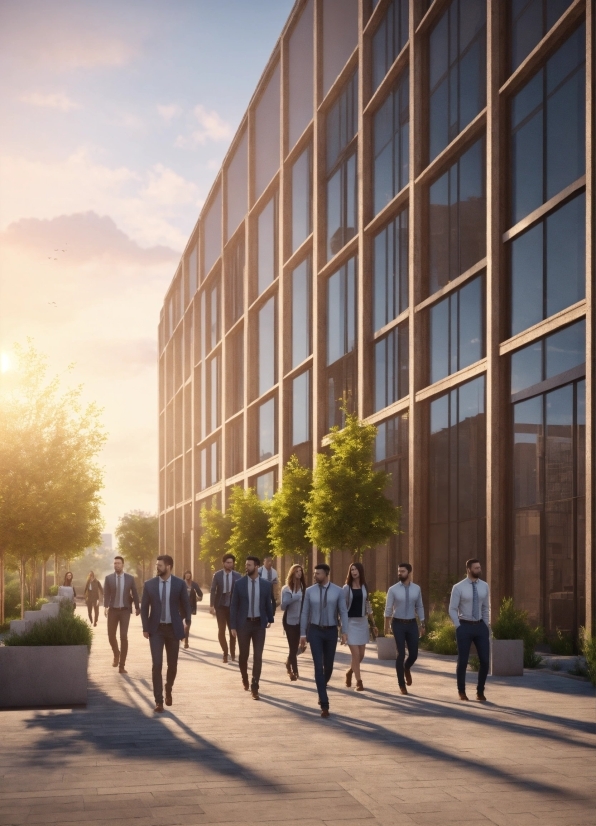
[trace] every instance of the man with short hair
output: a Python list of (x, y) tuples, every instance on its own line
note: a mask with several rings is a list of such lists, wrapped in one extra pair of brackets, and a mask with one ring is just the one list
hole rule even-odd
[[(134, 604), (137, 617), (140, 613), (139, 600), (134, 577), (124, 572), (124, 562), (123, 557), (118, 555), (113, 559), (114, 573), (105, 577), (103, 590), (104, 602), (104, 613), (107, 618), (107, 627), (108, 637), (113, 653), (113, 667), (118, 667), (121, 674), (127, 674), (125, 667), (128, 649), (128, 628)], [(120, 647), (118, 644), (117, 635), (118, 627), (120, 632)]]
[(239, 664), (244, 689), (249, 690), (248, 663), (251, 639), (253, 647), (253, 665), (250, 689), (253, 700), (259, 700), (259, 683), (262, 666), (262, 657), (266, 634), (266, 630), (274, 621), (271, 584), (259, 576), (260, 559), (255, 556), (248, 556), (245, 565), (246, 575), (238, 580), (233, 590), (230, 608), (230, 622), (231, 634), (239, 640)]
[(155, 702), (154, 712), (164, 713), (164, 689), (162, 676), (163, 658), (163, 650), (166, 649), (167, 667), (165, 690), (165, 704), (171, 707), (173, 686), (176, 676), (180, 641), (185, 638), (186, 630), (191, 625), (191, 607), (186, 585), (183, 579), (173, 576), (171, 572), (174, 564), (171, 555), (159, 555), (156, 562), (157, 575), (145, 583), (142, 597), (141, 610), (144, 637), (149, 640), (152, 659), (152, 679)]
[(259, 569), (259, 575), (270, 583), (272, 587), (274, 602), (274, 612), (279, 596), (279, 580), (277, 572), (273, 567), (273, 557), (270, 553), (264, 557), (263, 564)]
[[(418, 639), (425, 634), (425, 619), (420, 587), (411, 581), (411, 575), (412, 567), (410, 563), (403, 562), (398, 565), (398, 582), (390, 587), (387, 593), (385, 612), (385, 634), (393, 633), (397, 650), (396, 665), (397, 678), (400, 691), (404, 696), (408, 693), (406, 685), (412, 685), (411, 669), (418, 656)], [(405, 661), (405, 654), (406, 644), (408, 649), (408, 657)], [(417, 623), (416, 616), (420, 621), (420, 631)]]
[[(222, 558), (223, 568), (215, 573), (212, 580), (210, 595), (210, 613), (216, 617), (218, 625), (218, 638), (223, 654), (223, 662), (228, 663), (228, 643), (226, 637), (226, 629), (230, 630), (230, 605), (231, 597), (235, 583), (241, 578), (241, 574), (234, 569), (236, 559), (232, 553), (225, 553)], [(230, 633), (230, 640), (229, 651), (232, 662), (235, 662), (235, 652), (236, 638)]]
[(341, 645), (347, 642), (348, 612), (346, 601), (342, 588), (329, 581), (330, 566), (325, 563), (321, 563), (315, 566), (315, 584), (306, 588), (300, 624), (301, 628), (300, 645), (303, 651), (308, 639), (310, 646), (314, 665), (315, 677), (322, 718), (329, 718), (329, 700), (327, 692), (327, 685), (332, 675), (338, 637), (338, 618), (341, 624)]
[(466, 561), (466, 578), (453, 586), (449, 608), (449, 613), (456, 629), (458, 656), (456, 673), (458, 692), (460, 700), (467, 701), (465, 682), (471, 644), (474, 643), (480, 663), (478, 674), (477, 697), (479, 702), (486, 702), (484, 690), (489, 668), (490, 652), (490, 598), (488, 584), (479, 578), (482, 572), (480, 561), (476, 557)]

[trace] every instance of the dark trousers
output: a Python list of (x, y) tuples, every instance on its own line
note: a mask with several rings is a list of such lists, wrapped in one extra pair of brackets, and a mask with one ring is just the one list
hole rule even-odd
[[(126, 660), (128, 649), (128, 630), (131, 614), (130, 608), (109, 608), (107, 622), (108, 638), (115, 657), (119, 657), (119, 665), (124, 667)], [(119, 649), (117, 637), (118, 626), (120, 630), (120, 647)]]
[[(228, 644), (226, 636), (226, 629), (230, 630), (230, 610), (229, 606), (222, 606), (216, 609), (216, 617), (218, 625), (218, 639), (223, 652), (226, 656), (228, 653)], [(230, 653), (233, 658), (235, 655), (236, 640), (229, 632), (230, 642)]]
[(298, 675), (297, 656), (300, 638), (300, 625), (290, 625), (284, 624), (289, 648), (289, 654), (286, 663), (293, 673)]
[(307, 636), (310, 647), (314, 665), (315, 679), (321, 708), (329, 709), (329, 701), (327, 691), (327, 685), (332, 675), (338, 637), (337, 626), (322, 627), (311, 625)]
[(253, 647), (253, 662), (251, 687), (258, 690), (260, 677), (262, 668), (262, 658), (266, 633), (266, 629), (262, 627), (260, 620), (252, 623), (249, 619), (243, 628), (237, 628), (239, 651), (239, 666), (244, 683), (248, 681), (248, 662), (251, 639)]
[[(419, 641), (419, 631), (417, 623), (415, 619), (410, 622), (403, 622), (393, 619), (392, 624), (392, 628), (397, 650), (396, 667), (398, 683), (400, 687), (405, 687), (405, 669), (410, 669), (417, 659), (418, 655)], [(408, 657), (405, 661), (405, 654), (406, 644), (408, 649)]]
[(92, 613), (94, 613), (94, 620), (95, 624), (97, 623), (99, 614), (99, 603), (98, 602), (94, 603), (87, 603), (88, 616), (90, 622), (93, 622)]
[(159, 629), (156, 633), (150, 635), (149, 640), (152, 659), (152, 678), (155, 703), (163, 703), (164, 699), (163, 692), (162, 670), (163, 666), (163, 651), (165, 646), (167, 663), (166, 684), (166, 691), (171, 691), (176, 677), (179, 651), (179, 641), (175, 636), (171, 624), (160, 624)]
[(490, 641), (488, 628), (484, 621), (477, 623), (461, 621), (460, 625), (456, 630), (456, 635), (458, 651), (457, 670), (456, 669), (458, 692), (465, 693), (465, 682), (471, 644), (475, 645), (480, 663), (477, 689), (481, 694), (484, 690), (489, 668), (490, 652)]

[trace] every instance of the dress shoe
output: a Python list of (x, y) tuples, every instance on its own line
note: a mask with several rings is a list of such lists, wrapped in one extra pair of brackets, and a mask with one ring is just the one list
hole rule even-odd
[(346, 671), (345, 676), (345, 683), (346, 687), (351, 687), (352, 683), (352, 679), (353, 671), (351, 668)]
[(164, 711), (164, 707), (163, 703), (156, 703), (154, 710), (154, 712), (159, 713), (163, 713)]
[(329, 709), (327, 708), (322, 708), (320, 716), (323, 718), (328, 718), (330, 715)]
[(230, 657), (231, 662), (236, 662), (236, 658), (235, 654), (231, 654)]
[(480, 692), (478, 691), (476, 695), (476, 699), (480, 702), (482, 703), (486, 703), (487, 701), (484, 692)]
[(98, 621), (94, 622), (94, 627), (97, 626), (97, 622)]
[(172, 693), (171, 689), (166, 688), (165, 691), (165, 705), (167, 706), (171, 706), (172, 704)]
[(292, 668), (288, 661), (286, 661), (285, 665), (287, 673), (291, 678), (292, 672)]
[(409, 668), (405, 668), (404, 671), (405, 679), (407, 686), (412, 685), (412, 680), (411, 673)]
[(298, 676), (295, 672), (291, 672), (290, 675), (290, 680), (293, 681), (297, 681), (298, 677)]
[(119, 655), (113, 657), (113, 664), (112, 662), (113, 667), (118, 667), (119, 665)]
[(252, 688), (251, 691), (251, 695), (253, 700), (258, 700), (260, 699), (259, 695), (258, 690), (257, 688)]
[(362, 691), (364, 690), (363, 681), (361, 680), (357, 680), (356, 685), (356, 691)]
[(459, 699), (463, 701), (468, 701), (468, 698), (466, 693), (464, 692), (458, 692)]
[(249, 684), (248, 680), (244, 680), (244, 678), (242, 681), (244, 690), (247, 691), (249, 690)]
[(399, 691), (400, 691), (402, 695), (407, 695), (408, 693), (406, 686), (399, 686)]
[(189, 647), (188, 639), (185, 638), (184, 644), (184, 648), (186, 649), (190, 648)]
[(122, 674), (126, 674), (128, 673), (124, 666), (122, 665), (120, 666), (119, 667), (119, 673)]
[(223, 654), (223, 663), (228, 663), (228, 654)]

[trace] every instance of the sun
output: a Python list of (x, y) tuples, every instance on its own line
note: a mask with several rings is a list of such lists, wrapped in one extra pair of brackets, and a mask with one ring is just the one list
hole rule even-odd
[(11, 359), (8, 353), (2, 352), (0, 355), (0, 373), (6, 373), (11, 369), (12, 365)]

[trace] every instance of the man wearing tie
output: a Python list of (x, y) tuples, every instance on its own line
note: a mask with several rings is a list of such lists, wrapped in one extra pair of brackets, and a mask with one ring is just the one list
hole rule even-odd
[(277, 572), (273, 567), (273, 558), (269, 553), (264, 559), (263, 564), (259, 569), (259, 575), (271, 584), (274, 602), (274, 611), (277, 604), (279, 593), (279, 580)]
[(259, 700), (259, 682), (262, 666), (262, 656), (267, 628), (274, 622), (272, 592), (269, 582), (259, 576), (260, 559), (250, 555), (245, 562), (246, 576), (239, 580), (233, 589), (230, 608), (230, 620), (231, 634), (239, 640), (239, 663), (244, 689), (249, 690), (248, 661), (251, 639), (253, 646), (253, 660), (252, 679), (250, 687), (253, 700)]
[(449, 609), (450, 616), (455, 626), (458, 650), (457, 671), (457, 686), (460, 700), (468, 701), (465, 686), (465, 680), (471, 644), (474, 643), (480, 663), (478, 674), (477, 696), (478, 702), (486, 702), (484, 690), (489, 668), (490, 650), (490, 638), (489, 625), (490, 609), (488, 584), (480, 579), (481, 565), (478, 559), (474, 558), (466, 561), (467, 577), (453, 586)]
[(343, 646), (347, 642), (348, 609), (342, 588), (329, 581), (330, 567), (325, 562), (315, 566), (315, 584), (306, 589), (301, 619), (301, 633), (300, 644), (303, 651), (307, 641), (307, 632), (315, 671), (315, 677), (322, 717), (329, 718), (329, 701), (327, 691), (327, 686), (332, 674), (338, 636), (338, 617), (341, 622), (341, 642)]
[[(223, 662), (228, 663), (228, 643), (226, 637), (226, 628), (230, 629), (230, 602), (234, 584), (241, 578), (241, 574), (234, 570), (235, 562), (235, 556), (229, 552), (222, 556), (223, 569), (214, 573), (210, 593), (210, 613), (216, 617), (218, 625), (218, 638), (223, 654)], [(229, 649), (231, 660), (235, 661), (235, 650), (236, 638), (230, 633), (230, 644)]]
[[(124, 559), (118, 555), (114, 559), (114, 573), (107, 576), (104, 582), (104, 613), (107, 618), (107, 626), (108, 638), (113, 651), (113, 667), (119, 667), (119, 673), (123, 674), (127, 673), (125, 667), (128, 649), (128, 629), (134, 602), (137, 617), (139, 613), (139, 601), (135, 581), (133, 576), (124, 572)], [(118, 626), (120, 630), (120, 648), (118, 645), (117, 634)]]
[[(398, 582), (389, 588), (386, 599), (385, 616), (385, 635), (393, 634), (397, 650), (396, 669), (399, 688), (402, 694), (407, 695), (406, 685), (412, 685), (411, 668), (418, 658), (419, 637), (423, 636), (425, 632), (425, 618), (420, 587), (411, 581), (412, 564), (403, 562), (398, 565)], [(406, 644), (408, 649), (408, 659), (405, 661), (405, 654)], [(417, 622), (416, 617), (420, 620), (420, 630)]]
[(180, 641), (185, 638), (186, 630), (191, 625), (191, 606), (184, 580), (172, 575), (173, 559), (168, 555), (157, 556), (157, 576), (147, 581), (144, 586), (141, 607), (141, 614), (144, 636), (149, 640), (152, 659), (152, 678), (155, 703), (154, 711), (160, 713), (164, 712), (164, 689), (162, 676), (163, 658), (163, 650), (166, 649), (167, 667), (165, 690), (165, 705), (172, 706), (172, 690), (176, 675)]

